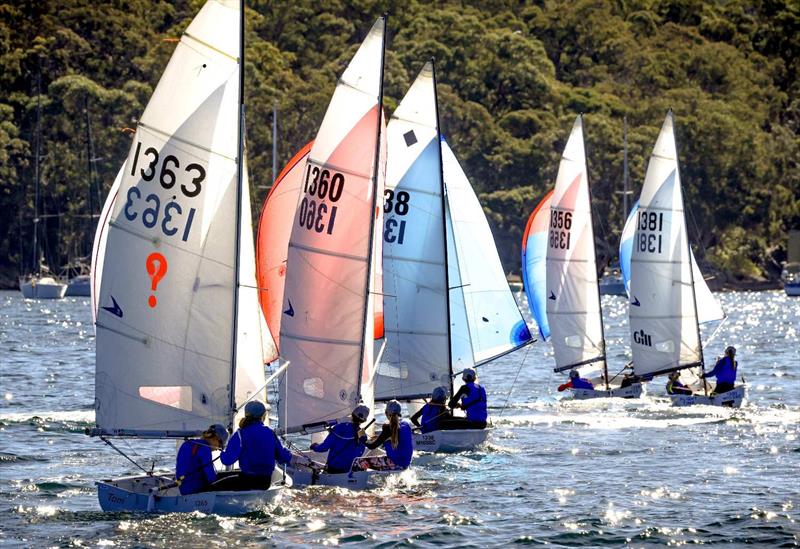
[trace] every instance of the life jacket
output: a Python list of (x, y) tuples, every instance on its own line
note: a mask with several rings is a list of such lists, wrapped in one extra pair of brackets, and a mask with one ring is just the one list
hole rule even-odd
[(585, 379), (581, 378), (576, 378), (571, 381), (571, 386), (575, 389), (594, 389), (593, 384), (589, 381)]
[(428, 403), (423, 406), (420, 421), (420, 429), (422, 433), (426, 433), (438, 430), (441, 419), (447, 410), (444, 406)]
[(216, 475), (213, 471), (211, 448), (203, 441), (197, 440), (186, 440), (179, 449), (176, 460), (176, 478), (181, 480), (179, 491), (184, 495), (200, 492), (216, 479)]
[(478, 384), (473, 382), (469, 382), (464, 385), (467, 391), (461, 398), (461, 402), (462, 406), (466, 406), (465, 411), (467, 420), (481, 422), (485, 422), (488, 417), (488, 412), (486, 392), (484, 388)]
[(392, 447), (391, 439), (384, 441), (384, 449), (387, 455), (398, 467), (407, 468), (411, 462), (413, 454), (413, 443), (412, 424), (407, 419), (401, 419), (399, 425), (399, 438), (397, 448)]
[(327, 463), (330, 469), (341, 470), (350, 470), (353, 460), (362, 456), (366, 448), (364, 441), (358, 438), (357, 430), (352, 422), (342, 422), (334, 426), (329, 433), (324, 441), (316, 447), (316, 450), (322, 452), (328, 450)]

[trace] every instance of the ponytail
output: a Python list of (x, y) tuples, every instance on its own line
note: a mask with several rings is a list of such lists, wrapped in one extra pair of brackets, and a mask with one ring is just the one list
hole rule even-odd
[(250, 425), (258, 423), (263, 423), (263, 419), (258, 417), (250, 416), (246, 416), (241, 418), (239, 422), (239, 429), (242, 429)]
[(395, 449), (399, 446), (399, 428), (400, 416), (397, 414), (391, 414), (390, 419), (390, 426), (391, 432), (390, 439), (392, 447)]

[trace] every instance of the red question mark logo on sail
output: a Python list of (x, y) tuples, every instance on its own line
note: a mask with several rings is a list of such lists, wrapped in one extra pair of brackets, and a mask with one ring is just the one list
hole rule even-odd
[[(158, 284), (164, 277), (167, 271), (167, 261), (163, 255), (157, 252), (153, 252), (147, 257), (146, 264), (146, 270), (151, 279), (151, 290), (155, 293)], [(150, 295), (148, 299), (148, 303), (151, 308), (155, 308), (157, 304), (157, 300), (155, 295)]]

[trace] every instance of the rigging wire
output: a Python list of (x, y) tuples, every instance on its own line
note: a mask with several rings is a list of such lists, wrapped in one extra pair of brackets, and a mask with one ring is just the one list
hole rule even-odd
[(520, 361), (518, 369), (515, 375), (514, 379), (508, 392), (507, 392), (505, 401), (503, 407), (498, 415), (498, 419), (503, 416), (504, 411), (507, 407), (511, 394), (515, 386), (522, 367), (526, 360), (530, 350), (531, 346), (527, 344), (525, 353), (521, 361)]

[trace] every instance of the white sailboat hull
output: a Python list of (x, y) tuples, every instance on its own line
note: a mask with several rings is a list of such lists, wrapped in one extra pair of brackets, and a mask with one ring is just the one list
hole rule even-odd
[(741, 406), (746, 394), (746, 386), (740, 386), (721, 394), (707, 396), (703, 395), (669, 395), (673, 405), (681, 407), (696, 405), (706, 405), (739, 408)]
[[(376, 487), (385, 476), (398, 474), (403, 471), (380, 471), (372, 470), (333, 474), (316, 471), (301, 465), (297, 466), (289, 465), (286, 473), (291, 477), (294, 487), (318, 485), (340, 487), (355, 490), (363, 490)], [(327, 453), (319, 453), (311, 451), (306, 451), (302, 454), (316, 462), (321, 468), (326, 460)], [(383, 455), (380, 453), (374, 453), (367, 452), (367, 456)]]
[(628, 399), (641, 397), (643, 390), (642, 383), (638, 383), (625, 387), (614, 388), (609, 390), (575, 389), (570, 389), (573, 395), (575, 400), (584, 400), (596, 398), (624, 398)]
[(484, 429), (475, 429), (443, 430), (426, 433), (414, 433), (414, 444), (415, 450), (429, 452), (452, 453), (474, 449), (485, 442), (488, 438), (491, 428)]
[(45, 278), (41, 279), (33, 278), (20, 283), (20, 289), (25, 299), (60, 299), (64, 298), (67, 289), (67, 285), (58, 282), (51, 278)]
[(205, 513), (223, 515), (241, 515), (261, 510), (264, 505), (277, 501), (284, 489), (293, 485), (290, 476), (284, 486), (282, 473), (277, 470), (272, 474), (273, 485), (267, 490), (206, 492), (187, 495), (181, 495), (177, 487), (172, 487), (152, 496), (151, 491), (164, 483), (163, 477), (135, 476), (97, 482), (99, 503), (104, 512), (134, 512), (163, 513), (199, 511)]
[(65, 296), (82, 297), (91, 297), (91, 278), (87, 275), (80, 275), (70, 279)]

